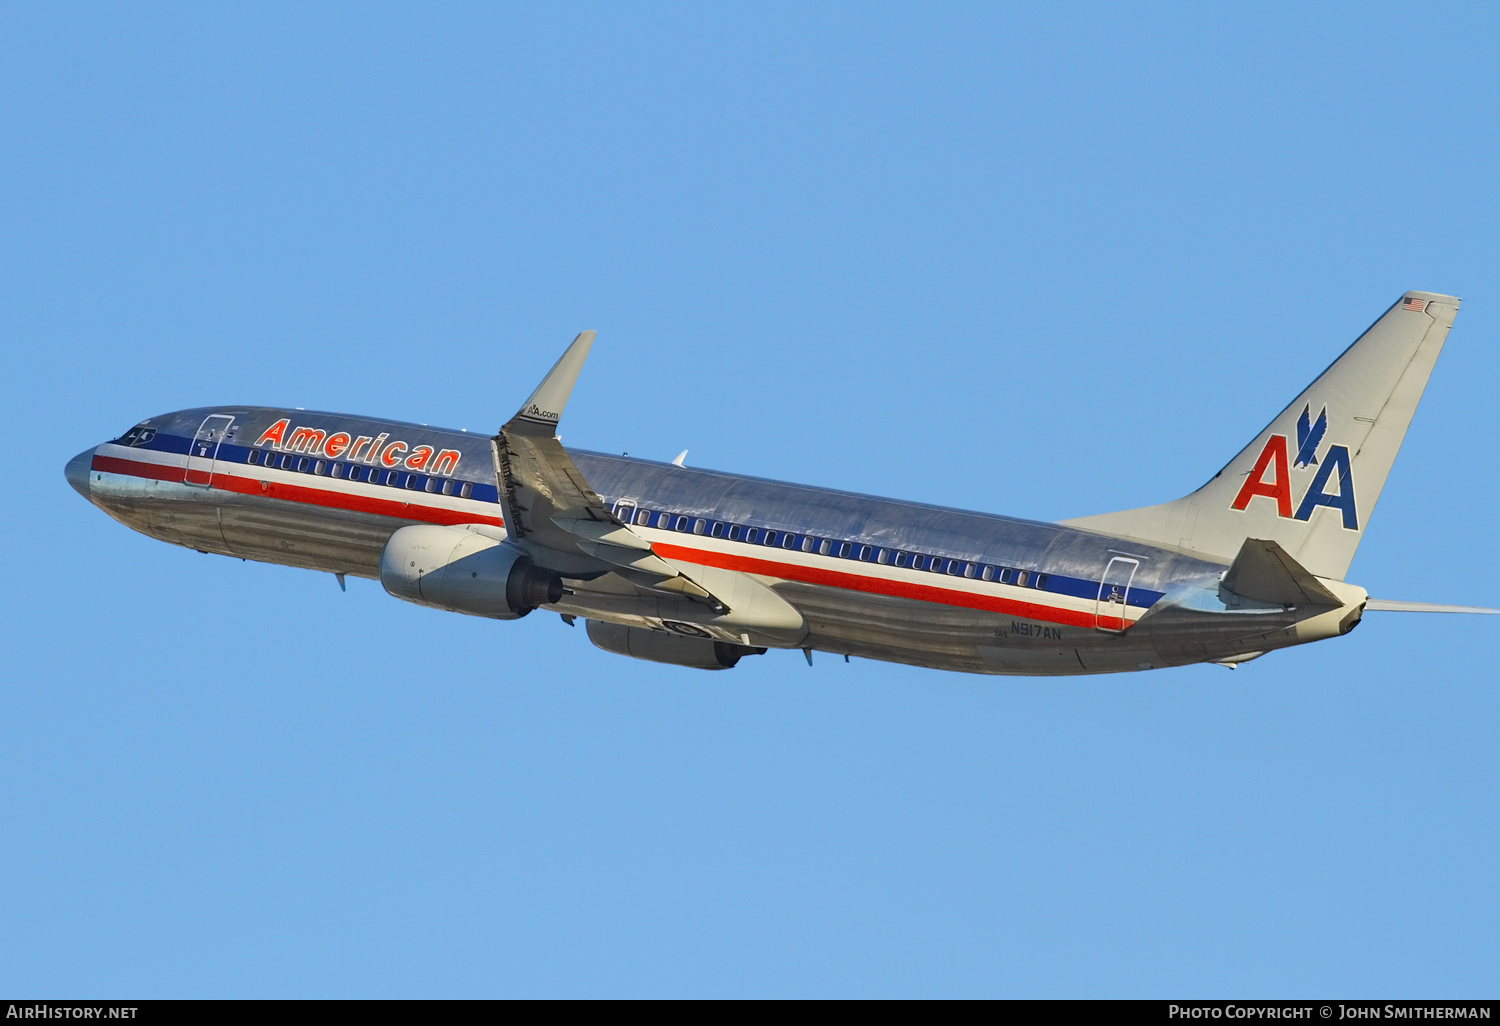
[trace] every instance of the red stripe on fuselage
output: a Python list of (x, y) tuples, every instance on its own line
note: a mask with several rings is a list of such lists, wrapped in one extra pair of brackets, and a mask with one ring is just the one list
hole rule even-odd
[(845, 572), (669, 544), (652, 545), (652, 551), (663, 558), (724, 569), (843, 589), (1000, 613), (1005, 615), (1072, 626), (1091, 628), (1095, 626), (1093, 614), (1058, 607), (892, 579), (852, 574)]
[[(479, 523), (504, 527), (501, 518), (432, 506), (284, 483), (248, 479), (216, 470), (210, 488), (241, 494), (256, 495), (323, 507), (442, 525)], [(93, 469), (110, 473), (180, 482), (185, 478), (183, 468), (95, 455)]]
[(91, 465), (92, 469), (103, 472), (176, 482), (182, 482), (184, 478), (184, 468), (180, 466), (173, 466), (122, 459), (114, 457), (95, 455)]
[[(662, 558), (841, 589), (992, 612), (1015, 617), (1086, 628), (1095, 627), (1094, 614), (1036, 603), (945, 588), (671, 544), (656, 543), (651, 549)], [(504, 527), (501, 518), (297, 485), (252, 480), (216, 471), (210, 487), (241, 494), (258, 495), (324, 507), (443, 525), (482, 523)], [(92, 469), (110, 473), (177, 482), (183, 481), (183, 468), (95, 455)], [(1100, 626), (1115, 627), (1111, 621), (1100, 620)], [(1120, 630), (1133, 625), (1128, 620), (1121, 622)]]

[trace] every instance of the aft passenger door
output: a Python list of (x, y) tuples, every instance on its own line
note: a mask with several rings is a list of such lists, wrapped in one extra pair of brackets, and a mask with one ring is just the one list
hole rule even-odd
[(197, 431), (189, 449), (184, 479), (186, 484), (205, 487), (211, 484), (217, 452), (234, 418), (229, 415), (209, 415), (202, 423)]
[(1126, 611), (1131, 584), (1139, 563), (1138, 559), (1118, 556), (1111, 558), (1101, 578), (1096, 603), (1096, 628), (1102, 631), (1117, 633), (1123, 632), (1130, 624)]

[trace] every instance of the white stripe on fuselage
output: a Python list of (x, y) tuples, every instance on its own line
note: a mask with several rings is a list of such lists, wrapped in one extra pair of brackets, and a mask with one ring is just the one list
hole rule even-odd
[[(695, 548), (731, 557), (759, 559), (877, 581), (882, 580), (1063, 610), (1087, 617), (1095, 613), (1097, 600), (992, 581), (834, 556), (643, 526), (634, 526), (630, 528), (650, 543)], [(213, 478), (228, 477), (244, 482), (280, 484), (358, 498), (377, 499), (476, 517), (476, 523), (500, 519), (500, 505), (482, 500), (311, 474), (273, 467), (214, 460)], [(95, 451), (100, 455), (174, 468), (184, 467), (185, 455), (106, 443)], [(1134, 623), (1145, 613), (1144, 609), (1128, 606), (1110, 611)], [(770, 584), (789, 579), (759, 573), (750, 575)], [(691, 560), (676, 556), (674, 561), (692, 567)], [(220, 489), (225, 496), (239, 494), (230, 489)], [(649, 508), (649, 500), (639, 503), (640, 508)]]

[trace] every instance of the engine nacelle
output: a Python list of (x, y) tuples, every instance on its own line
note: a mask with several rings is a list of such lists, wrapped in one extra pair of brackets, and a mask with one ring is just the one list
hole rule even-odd
[(633, 627), (590, 619), (586, 621), (587, 636), (595, 646), (609, 652), (649, 661), (712, 670), (732, 668), (743, 655), (764, 653), (767, 649), (750, 647), (718, 641), (710, 637), (697, 637)]
[(558, 573), (539, 567), (520, 549), (462, 526), (412, 525), (396, 530), (381, 553), (380, 580), (387, 592), (402, 600), (446, 610), (504, 620), (517, 619), (540, 605), (558, 602), (565, 591)]

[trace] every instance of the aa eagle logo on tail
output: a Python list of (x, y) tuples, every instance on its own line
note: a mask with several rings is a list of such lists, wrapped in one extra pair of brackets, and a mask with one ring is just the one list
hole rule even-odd
[(1315, 424), (1310, 424), (1310, 404), (1306, 404), (1297, 422), (1298, 451), (1295, 463), (1299, 468), (1317, 463), (1316, 452), (1327, 430), (1327, 410), (1325, 405)]
[[(1245, 511), (1254, 498), (1261, 496), (1274, 500), (1279, 518), (1308, 521), (1317, 507), (1324, 506), (1341, 511), (1342, 527), (1358, 531), (1359, 526), (1350, 454), (1346, 445), (1330, 445), (1320, 465), (1317, 453), (1328, 429), (1328, 413), (1325, 405), (1316, 420), (1312, 422), (1309, 402), (1299, 416), (1296, 427), (1298, 445), (1295, 461), (1290, 460), (1287, 435), (1274, 434), (1269, 437), (1231, 506), (1232, 510)], [(1317, 465), (1318, 469), (1294, 511), (1291, 482), (1291, 467), (1301, 470)], [(1327, 486), (1337, 471), (1336, 492), (1330, 493)]]

